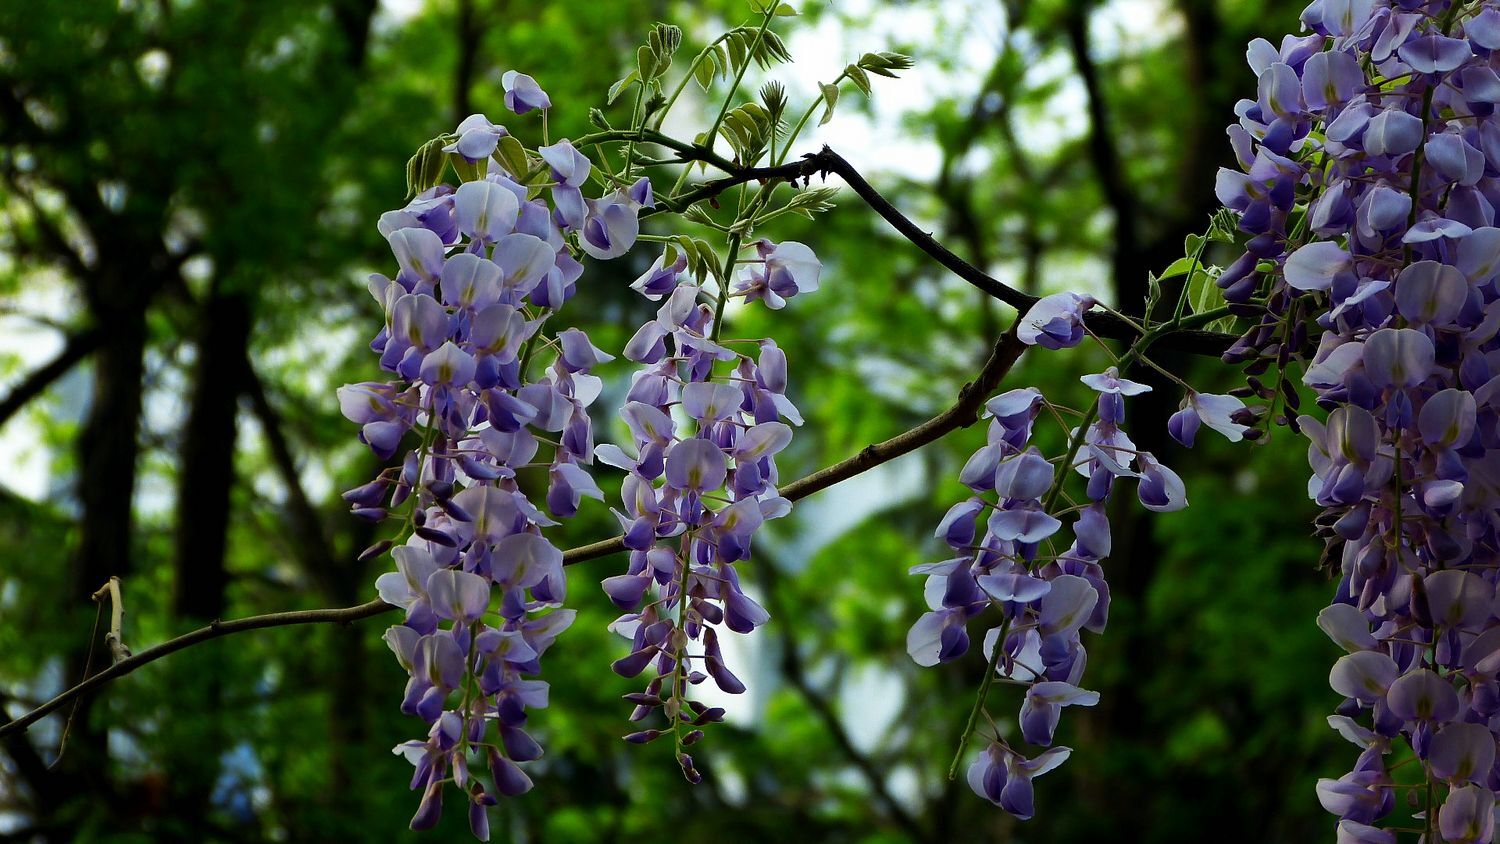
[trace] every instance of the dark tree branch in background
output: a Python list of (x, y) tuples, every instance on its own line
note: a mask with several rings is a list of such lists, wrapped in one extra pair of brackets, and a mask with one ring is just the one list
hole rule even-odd
[(288, 508), (294, 533), (299, 537), (295, 547), (304, 556), (303, 563), (312, 573), (330, 572), (333, 568), (334, 555), (323, 529), (319, 513), (304, 489), (294, 455), (284, 429), (284, 420), (267, 395), (263, 381), (248, 358), (245, 363), (245, 393), (265, 437), (274, 465), (286, 491)]
[[(932, 442), (955, 429), (974, 423), (986, 398), (991, 395), (1025, 348), (1010, 331), (996, 342), (993, 352), (976, 377), (962, 388), (955, 406), (936, 417), (892, 439), (865, 448), (855, 456), (786, 485), (780, 493), (793, 502)], [(0, 727), (0, 737), (21, 731), (64, 704), (142, 666), (194, 644), (238, 632), (273, 627), (320, 623), (348, 623), (398, 609), (378, 599), (366, 603), (345, 608), (274, 613), (214, 623), (131, 656), (67, 690), (22, 716)], [(623, 541), (617, 538), (569, 550), (564, 556), (565, 566), (624, 550)]]
[(96, 329), (87, 329), (68, 337), (62, 350), (50, 361), (27, 376), (10, 391), (0, 402), (0, 426), (4, 425), (9, 419), (29, 402), (38, 396), (96, 349), (100, 339), (100, 332)]
[(470, 94), (479, 58), (479, 49), (491, 16), (477, 14), (473, 0), (459, 0), (456, 15), (456, 30), (458, 54), (454, 74), (453, 109), (455, 123), (462, 122), (472, 111)]
[(1079, 2), (1065, 19), (1069, 46), (1077, 71), (1086, 91), (1086, 105), (1090, 123), (1088, 146), (1090, 157), (1104, 193), (1106, 202), (1116, 215), (1117, 240), (1133, 245), (1136, 231), (1135, 199), (1123, 169), (1121, 158), (1110, 129), (1108, 110), (1098, 68), (1093, 59), (1089, 34), (1090, 4)]
[[(887, 785), (886, 774), (871, 757), (861, 752), (855, 744), (838, 712), (826, 696), (816, 689), (808, 677), (797, 642), (792, 633), (784, 628), (780, 630), (780, 666), (785, 679), (802, 698), (842, 754), (858, 769), (885, 812), (906, 834), (912, 842), (922, 842), (932, 840), (916, 819), (894, 796)], [(778, 587), (781, 574), (773, 560), (760, 558), (756, 570), (761, 574), (771, 617), (789, 618), (779, 596)]]
[(71, 272), (80, 277), (88, 274), (89, 267), (77, 250), (35, 199), (33, 192), (25, 188), (13, 170), (6, 174), (6, 181), (11, 193), (19, 197), (27, 207), (43, 245), (52, 255), (63, 263)]
[[(0, 747), (10, 759), (15, 771), (36, 794), (40, 805), (44, 807), (55, 807), (60, 799), (55, 778), (49, 770), (46, 762), (24, 734), (5, 735), (0, 742)], [(0, 713), (5, 712), (8, 705), (19, 701), (0, 690)]]

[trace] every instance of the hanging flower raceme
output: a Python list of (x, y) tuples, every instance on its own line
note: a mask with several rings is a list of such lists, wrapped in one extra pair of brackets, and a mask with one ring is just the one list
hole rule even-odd
[[(545, 326), (572, 295), (583, 268), (574, 253), (589, 250), (583, 222), (568, 211), (590, 163), (563, 141), (539, 154), (553, 169), (555, 206), (549, 206), (524, 184), (529, 173), (508, 171), (496, 151), (507, 130), (476, 114), (461, 123), (446, 150), (478, 171), (472, 181), (426, 189), (404, 208), (382, 215), (379, 226), (397, 260), (397, 276), (372, 275), (369, 289), (384, 310), (385, 324), (371, 344), (392, 380), (349, 385), (338, 390), (343, 414), (361, 426), (360, 438), (381, 458), (399, 463), (345, 496), (358, 516), (374, 521), (397, 520), (404, 524), (392, 553), (396, 568), (375, 583), (382, 599), (405, 610), (405, 622), (388, 630), (386, 640), (410, 678), (401, 709), (429, 724), (427, 738), (396, 747), (415, 767), (411, 787), (424, 793), (411, 827), (428, 828), (437, 822), (445, 783), (453, 782), (469, 800), (472, 831), (483, 840), (488, 836), (487, 807), (532, 787), (520, 764), (539, 758), (542, 749), (527, 732), (527, 710), (547, 706), (547, 683), (537, 679), (541, 657), (573, 619), (574, 611), (562, 608), (566, 588), (562, 553), (544, 535), (544, 529), (577, 512), (582, 497), (603, 498), (587, 470), (595, 451), (588, 408), (602, 388), (591, 369), (611, 359), (574, 327), (549, 334)], [(551, 107), (546, 95), (529, 77), (506, 74), (507, 104), (517, 112)], [(622, 206), (632, 225), (613, 223), (612, 255), (634, 242), (634, 214), (650, 195)], [(476, 760), (490, 773), (488, 783), (469, 771)], [(546, 478), (542, 506), (531, 499)], [(389, 541), (370, 548), (367, 557), (384, 553)]]
[[(1497, 424), (1500, 234), (1494, 207), (1500, 195), (1500, 2), (1337, 2), (1318, 0), (1302, 14), (1310, 35), (1250, 44), (1249, 61), (1259, 80), (1259, 99), (1242, 101), (1230, 135), (1241, 169), (1220, 172), (1219, 195), (1249, 237), (1245, 255), (1218, 280), (1230, 302), (1265, 301), (1265, 316), (1228, 354), (1255, 375), (1306, 357), (1304, 380), (1328, 416), (1290, 419), (1310, 440), (1310, 496), (1325, 509), (1318, 523), (1339, 581), (1333, 600), (1317, 622), (1346, 653), (1333, 667), (1329, 684), (1346, 699), (1329, 722), (1362, 751), (1351, 774), (1318, 783), (1317, 798), (1337, 819), (1340, 840), (1396, 842), (1396, 827), (1423, 826), (1430, 841), (1491, 841), (1500, 704), (1500, 606), (1495, 602), (1500, 543), (1496, 486)], [(1384, 761), (1397, 741), (1409, 747), (1421, 765), (1418, 782), (1399, 782)], [(1414, 821), (1389, 818), (1409, 795), (1422, 814)], [(1296, 408), (1294, 391), (1286, 390), (1289, 417)], [(1309, 327), (1322, 331), (1309, 351)]]
[[(926, 578), (925, 594), (930, 609), (909, 629), (908, 653), (921, 666), (956, 660), (970, 649), (969, 622), (988, 625), (982, 644), (989, 670), (970, 722), (985, 714), (986, 694), (992, 682), (1024, 687), (1018, 720), (1021, 740), (1042, 750), (1029, 757), (1014, 741), (996, 733), (967, 771), (973, 791), (1024, 821), (1033, 815), (1032, 779), (1062, 764), (1071, 749), (1052, 746), (1063, 707), (1096, 705), (1100, 695), (1080, 687), (1087, 658), (1081, 632), (1102, 633), (1108, 620), (1110, 594), (1102, 563), (1112, 550), (1106, 504), (1120, 479), (1134, 480), (1141, 503), (1150, 510), (1173, 511), (1188, 504), (1181, 479), (1147, 452), (1138, 450), (1124, 431), (1125, 399), (1152, 389), (1123, 377), (1114, 368), (1080, 379), (1099, 396), (1086, 416), (1049, 403), (1036, 388), (1015, 389), (989, 400), (987, 442), (965, 464), (959, 478), (974, 494), (950, 509), (935, 532), (957, 556), (911, 569)], [(1091, 298), (1068, 293), (1045, 297), (1019, 318), (1017, 333), (1023, 343), (1055, 349), (1075, 345), (1084, 337), (1083, 316), (1095, 303)], [(1070, 447), (1060, 460), (1049, 460), (1031, 441), (1034, 426), (1045, 408), (1049, 418), (1082, 417), (1081, 425), (1065, 429)], [(1193, 394), (1188, 408), (1200, 408), (1212, 426), (1238, 436), (1239, 431), (1219, 419), (1227, 404), (1242, 406), (1236, 398)], [(1082, 498), (1076, 500), (1066, 491), (1070, 474), (1080, 475)]]
[[(663, 301), (655, 319), (642, 326), (625, 348), (623, 356), (645, 367), (635, 374), (621, 414), (631, 433), (631, 450), (609, 445), (599, 447), (599, 458), (626, 471), (618, 515), (630, 555), (627, 572), (605, 579), (604, 590), (625, 613), (612, 628), (631, 641), (630, 652), (612, 665), (624, 677), (652, 674), (643, 692), (631, 695), (633, 721), (644, 721), (658, 709), (667, 722), (626, 735), (626, 740), (642, 744), (671, 733), (683, 774), (693, 783), (701, 778), (686, 748), (702, 738), (702, 725), (722, 719), (723, 711), (690, 698), (690, 687), (711, 679), (722, 692), (739, 695), (746, 687), (725, 663), (719, 629), (747, 634), (769, 620), (769, 615), (742, 587), (736, 564), (751, 557), (753, 536), (765, 521), (787, 515), (791, 503), (778, 494), (775, 456), (788, 445), (801, 418), (787, 396), (787, 357), (772, 340), (756, 341), (752, 351), (736, 351), (742, 342), (718, 340), (719, 312), (705, 303), (706, 293), (682, 274), (687, 264), (669, 249), (632, 287), (649, 298)], [(822, 266), (807, 247), (795, 242), (772, 243), (763, 240), (753, 244), (762, 261), (745, 271), (737, 293), (779, 308), (794, 294), (816, 289)]]

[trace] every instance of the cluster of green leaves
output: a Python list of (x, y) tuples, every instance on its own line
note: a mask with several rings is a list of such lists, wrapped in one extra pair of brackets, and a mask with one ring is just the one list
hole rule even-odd
[[(1225, 244), (1229, 252), (1236, 252), (1246, 238), (1238, 229), (1234, 214), (1226, 209), (1220, 209), (1211, 216), (1207, 229), (1201, 234), (1189, 234), (1184, 238), (1183, 257), (1177, 259), (1158, 275), (1152, 272), (1148, 276), (1148, 298), (1146, 308), (1148, 314), (1156, 314), (1164, 296), (1163, 282), (1176, 281), (1175, 305), (1170, 316), (1174, 317), (1217, 309), (1227, 304), (1216, 282), (1225, 269), (1204, 260), (1211, 243)], [(1229, 332), (1235, 330), (1236, 320), (1232, 317), (1223, 317), (1207, 325), (1206, 330)]]
[(872, 94), (870, 74), (891, 78), (898, 78), (895, 71), (910, 69), (913, 65), (912, 58), (898, 52), (865, 53), (858, 61), (847, 66), (833, 83), (819, 83), (825, 110), (819, 124), (825, 124), (832, 119), (839, 97), (839, 82), (846, 78), (868, 97)]
[(777, 16), (791, 16), (797, 14), (789, 4), (782, 3), (771, 13), (761, 12), (767, 16), (766, 23), (756, 26), (741, 25), (733, 28), (705, 47), (694, 59), (692, 74), (694, 81), (705, 90), (709, 90), (716, 80), (742, 76), (752, 61), (764, 69), (776, 64), (792, 61), (792, 57), (779, 35), (768, 29), (770, 18)]

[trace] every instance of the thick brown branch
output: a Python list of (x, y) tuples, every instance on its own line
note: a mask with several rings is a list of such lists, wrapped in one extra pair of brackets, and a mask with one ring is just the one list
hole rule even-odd
[(274, 613), (227, 621), (218, 621), (150, 648), (118, 662), (59, 694), (26, 714), (0, 727), (0, 737), (26, 730), (29, 726), (77, 697), (87, 694), (113, 680), (172, 653), (202, 642), (244, 631), (283, 626), (322, 623), (344, 624), (396, 610), (394, 606), (377, 599), (354, 607)]
[[(1011, 329), (998, 340), (990, 356), (974, 380), (961, 389), (958, 400), (951, 408), (912, 429), (880, 443), (868, 446), (852, 457), (827, 467), (788, 484), (779, 491), (781, 495), (791, 501), (802, 499), (928, 444), (961, 427), (966, 427), (975, 421), (984, 402), (995, 390), (1025, 348)], [(626, 550), (622, 538), (618, 537), (567, 550), (564, 555), (564, 565), (571, 565)]]
[[(777, 179), (789, 181), (805, 180), (817, 175), (837, 174), (867, 205), (889, 223), (897, 232), (955, 275), (989, 295), (1024, 313), (1039, 298), (1012, 288), (959, 257), (904, 215), (865, 179), (852, 164), (826, 145), (821, 151), (805, 156), (799, 161), (775, 167), (739, 168), (717, 156), (690, 151), (681, 153), (685, 158), (708, 161), (730, 175), (713, 180), (685, 194), (670, 206), (675, 209), (719, 195), (733, 186), (747, 182)], [(1164, 335), (1153, 344), (1157, 350), (1218, 357), (1234, 342), (1236, 336), (1217, 332), (1183, 330)], [(1128, 322), (1113, 314), (1092, 312), (1085, 318), (1090, 330), (1100, 337), (1130, 342), (1139, 337), (1139, 332)]]

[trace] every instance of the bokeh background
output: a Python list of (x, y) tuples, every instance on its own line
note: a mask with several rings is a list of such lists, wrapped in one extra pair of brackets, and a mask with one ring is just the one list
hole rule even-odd
[[(25, 0), (0, 4), (0, 711), (14, 716), (82, 676), (95, 609), (88, 596), (112, 573), (124, 577), (125, 640), (137, 650), (215, 618), (365, 602), (384, 563), (353, 562), (374, 533), (348, 516), (337, 495), (379, 470), (337, 411), (333, 388), (378, 374), (366, 342), (381, 319), (362, 279), (392, 266), (374, 219), (402, 202), (404, 160), (419, 144), (474, 110), (501, 116), (500, 74), (513, 67), (534, 75), (552, 95), (554, 134), (579, 134), (653, 21), (675, 22), (687, 33), (676, 74), (705, 40), (750, 16), (742, 0), (256, 0)], [(1186, 477), (1193, 507), (1149, 520), (1122, 498), (1109, 574), (1115, 603), (1108, 635), (1093, 638), (1087, 685), (1105, 695), (1097, 709), (1069, 709), (1059, 740), (1076, 748), (1070, 764), (1038, 781), (1039, 817), (1020, 825), (943, 775), (983, 667), (980, 656), (922, 671), (905, 655), (904, 632), (921, 611), (921, 582), (906, 569), (943, 556), (931, 528), (963, 491), (955, 476), (983, 431), (967, 430), (807, 501), (767, 530), (746, 577), (775, 620), (751, 639), (730, 642), (729, 661), (750, 686), (699, 755), (707, 782), (686, 786), (664, 746), (625, 746), (628, 682), (607, 670), (624, 645), (604, 629), (615, 615), (596, 582), (625, 565), (612, 557), (569, 570), (578, 622), (546, 660), (553, 704), (532, 721), (549, 755), (532, 769), (538, 788), (496, 814), (496, 839), (521, 842), (677, 840), (879, 842), (1314, 841), (1333, 832), (1312, 793), (1315, 778), (1345, 771), (1353, 753), (1323, 722), (1336, 700), (1324, 678), (1336, 651), (1312, 623), (1332, 586), (1317, 570), (1303, 446), (1283, 430), (1264, 445), (1228, 446), (1207, 433), (1192, 453), (1164, 442), (1175, 391), (1164, 385), (1132, 406), (1132, 435)], [(1235, 99), (1254, 93), (1244, 43), (1292, 30), (1301, 3), (1228, 0), (803, 0), (802, 17), (777, 24), (798, 64), (750, 74), (746, 90), (777, 77), (803, 102), (859, 53), (893, 48), (918, 60), (902, 80), (878, 79), (873, 103), (847, 91), (837, 117), (803, 142), (833, 144), (900, 207), (967, 259), (1028, 292), (1080, 289), (1129, 307), (1207, 219)], [(415, 799), (394, 745), (422, 731), (396, 710), (405, 677), (380, 640), (385, 617), (348, 627), (281, 628), (238, 635), (182, 652), (117, 682), (79, 711), (59, 761), (60, 717), (0, 744), (0, 841), (406, 841)], [(773, 334), (788, 352), (806, 425), (781, 466), (797, 476), (905, 429), (949, 405), (1013, 314), (930, 263), (844, 191), (834, 212), (767, 233), (811, 243), (825, 262), (823, 290), (771, 315), (756, 307), (732, 313), (741, 337)], [(591, 266), (568, 316), (615, 351), (652, 309), (625, 285), (655, 257), (646, 245), (625, 260)], [(1007, 384), (1039, 384), (1058, 400), (1085, 400), (1076, 376), (1106, 365), (1097, 349), (1027, 356)], [(596, 504), (559, 534), (563, 545), (607, 536), (614, 521)], [(1210, 361), (1163, 360), (1206, 389), (1227, 389), (1235, 375)], [(717, 104), (694, 92), (666, 128), (696, 132)], [(462, 807), (452, 807), (434, 841), (466, 840)], [(623, 433), (601, 401), (601, 440)], [(1018, 702), (1002, 688), (992, 709), (1012, 714)], [(630, 371), (622, 361), (603, 373), (618, 386)]]

